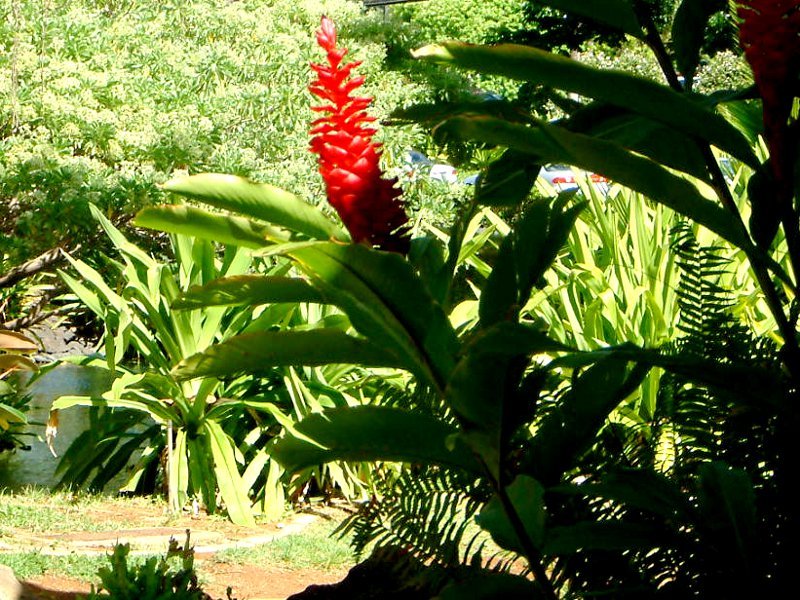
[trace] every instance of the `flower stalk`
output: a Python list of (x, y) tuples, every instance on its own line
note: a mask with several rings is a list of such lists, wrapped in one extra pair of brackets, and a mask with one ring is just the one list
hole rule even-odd
[(310, 64), (318, 78), (308, 87), (311, 93), (326, 103), (311, 109), (324, 115), (312, 122), (311, 150), (318, 155), (319, 170), (325, 182), (328, 201), (337, 212), (356, 243), (365, 243), (380, 249), (406, 254), (409, 246), (408, 220), (396, 179), (385, 178), (379, 164), (380, 156), (380, 145), (372, 140), (376, 130), (369, 126), (375, 119), (365, 111), (373, 101), (371, 97), (354, 95), (355, 91), (364, 84), (365, 77), (352, 75), (361, 62), (342, 63), (348, 49), (338, 47), (335, 24), (324, 15), (316, 37), (319, 45), (326, 52), (327, 64)]

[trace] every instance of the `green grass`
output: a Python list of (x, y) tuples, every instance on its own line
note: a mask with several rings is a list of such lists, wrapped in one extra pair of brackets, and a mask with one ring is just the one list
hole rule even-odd
[[(117, 530), (135, 526), (136, 522), (119, 514), (113, 514), (115, 506), (121, 509), (133, 506), (153, 506), (153, 500), (140, 498), (116, 498), (107, 496), (65, 492), (53, 492), (40, 488), (28, 488), (20, 492), (0, 491), (0, 536), (7, 534), (13, 530), (23, 530), (33, 533), (47, 532), (60, 533), (75, 531), (94, 531)], [(106, 519), (97, 518), (95, 510), (101, 509), (112, 514)]]
[(342, 539), (332, 533), (338, 524), (338, 520), (312, 523), (299, 534), (286, 536), (269, 543), (250, 548), (237, 548), (223, 551), (215, 555), (214, 560), (218, 562), (227, 563), (262, 565), (280, 565), (292, 569), (306, 569), (310, 568), (323, 569), (350, 566), (354, 564), (353, 553), (348, 539)]
[(97, 570), (108, 562), (105, 555), (91, 556), (76, 555), (58, 556), (43, 555), (39, 552), (24, 552), (22, 553), (0, 553), (0, 564), (10, 567), (19, 579), (28, 579), (45, 574), (58, 575), (64, 575), (90, 582), (98, 583)]

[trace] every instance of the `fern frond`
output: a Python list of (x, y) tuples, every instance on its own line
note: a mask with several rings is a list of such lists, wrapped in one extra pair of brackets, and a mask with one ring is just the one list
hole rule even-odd
[(433, 468), (425, 468), (421, 470), (406, 470), (396, 479), (384, 478), (380, 484), (382, 498), (375, 497), (341, 525), (339, 531), (344, 534), (352, 531), (354, 551), (360, 556), (368, 546), (373, 545), (377, 548), (395, 546), (403, 548), (418, 559), (445, 567), (454, 567), (470, 561), (469, 551), (474, 547), (480, 552), (480, 544), (476, 544), (473, 517), (491, 495), (483, 484), (465, 475)]

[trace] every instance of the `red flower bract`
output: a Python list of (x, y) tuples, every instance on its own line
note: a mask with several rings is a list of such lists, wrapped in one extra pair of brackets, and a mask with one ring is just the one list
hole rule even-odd
[(740, 40), (753, 71), (756, 84), (763, 101), (765, 137), (769, 146), (774, 176), (780, 182), (786, 182), (790, 176), (791, 159), (786, 137), (788, 120), (791, 113), (794, 87), (800, 67), (800, 0), (742, 0), (738, 7), (738, 15), (742, 21), (739, 27)]
[(321, 26), (316, 35), (318, 43), (327, 53), (327, 65), (311, 64), (318, 77), (309, 87), (310, 92), (327, 103), (311, 109), (326, 114), (312, 123), (311, 150), (319, 155), (319, 168), (325, 182), (328, 200), (337, 212), (356, 243), (363, 242), (384, 250), (407, 253), (409, 244), (406, 216), (395, 179), (385, 179), (379, 165), (379, 145), (372, 141), (375, 130), (367, 125), (375, 120), (365, 112), (373, 98), (354, 96), (353, 92), (364, 83), (364, 77), (351, 75), (360, 62), (341, 63), (348, 50), (337, 48), (335, 23), (323, 16)]

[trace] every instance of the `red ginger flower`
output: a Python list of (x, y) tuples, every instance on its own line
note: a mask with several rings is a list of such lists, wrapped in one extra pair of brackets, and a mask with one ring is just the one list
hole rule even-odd
[(366, 125), (376, 120), (365, 112), (373, 98), (352, 96), (353, 92), (365, 82), (364, 76), (351, 77), (352, 72), (361, 62), (341, 63), (348, 50), (337, 48), (335, 23), (323, 15), (321, 26), (316, 35), (318, 43), (327, 53), (328, 65), (310, 64), (318, 78), (308, 87), (312, 94), (329, 103), (311, 109), (326, 114), (312, 123), (311, 150), (319, 155), (319, 168), (325, 182), (328, 200), (337, 212), (356, 243), (364, 242), (384, 250), (407, 254), (409, 243), (406, 227), (408, 220), (400, 199), (401, 191), (395, 187), (396, 179), (385, 179), (379, 165), (379, 145), (371, 140), (376, 130)]
[(785, 184), (791, 176), (791, 152), (788, 146), (787, 125), (791, 112), (795, 87), (800, 70), (800, 0), (741, 0), (738, 9), (738, 15), (742, 20), (739, 27), (740, 41), (753, 71), (756, 84), (762, 97), (765, 134), (770, 151), (773, 172), (778, 182)]

